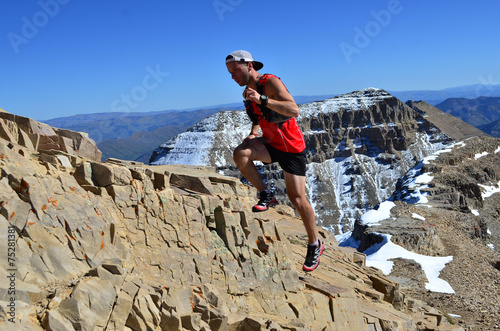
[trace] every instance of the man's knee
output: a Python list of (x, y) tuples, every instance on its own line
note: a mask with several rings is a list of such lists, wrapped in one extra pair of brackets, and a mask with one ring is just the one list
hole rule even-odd
[(239, 145), (233, 152), (233, 158), (234, 162), (238, 165), (238, 163), (242, 162), (246, 162), (248, 159), (250, 154), (248, 149), (241, 145)]
[(289, 199), (295, 208), (301, 210), (306, 208), (310, 205), (306, 197), (305, 196), (297, 195), (289, 195)]

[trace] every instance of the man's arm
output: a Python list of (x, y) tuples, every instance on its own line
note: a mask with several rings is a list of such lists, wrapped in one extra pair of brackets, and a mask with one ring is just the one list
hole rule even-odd
[[(268, 102), (267, 107), (283, 115), (291, 117), (295, 117), (299, 116), (300, 111), (298, 107), (293, 98), (284, 85), (279, 79), (275, 77), (270, 77), (266, 84), (266, 94), (268, 97)], [(254, 101), (259, 104), (261, 103), (260, 98), (260, 94), (253, 89), (247, 88), (245, 91), (246, 98)]]
[(252, 124), (251, 132), (250, 133), (244, 140), (253, 139), (259, 137), (260, 137), (260, 132), (259, 134), (260, 126), (257, 124)]

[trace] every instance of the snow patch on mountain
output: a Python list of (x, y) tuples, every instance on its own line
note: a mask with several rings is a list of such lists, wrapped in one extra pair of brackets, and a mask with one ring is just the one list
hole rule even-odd
[(229, 112), (217, 113), (218, 116), (216, 120), (219, 125), (214, 138), (214, 147), (212, 150), (212, 155), (210, 165), (218, 167), (227, 167), (229, 160), (232, 160), (232, 155), (235, 148), (250, 134), (251, 128), (251, 124), (245, 111), (227, 111)]
[[(426, 256), (409, 251), (398, 245), (390, 241), (391, 235), (378, 233), (383, 239), (383, 241), (370, 247), (363, 252), (367, 256), (366, 261), (367, 266), (372, 266), (381, 269), (387, 276), (391, 273), (394, 262), (390, 261), (395, 258), (404, 258), (413, 260), (420, 264), (425, 273), (428, 280), (426, 284), (426, 289), (433, 292), (450, 293), (456, 293), (447, 281), (439, 278), (441, 270), (449, 263), (453, 260), (453, 256), (439, 257)], [(438, 150), (421, 161), (402, 178), (399, 190), (394, 196), (380, 203), (377, 209), (369, 210), (360, 217), (361, 222), (365, 225), (377, 225), (380, 221), (391, 218), (390, 210), (395, 206), (394, 200), (404, 201), (409, 204), (423, 203), (427, 202), (426, 194), (422, 192), (422, 188), (427, 188), (432, 181), (433, 176), (423, 171), (423, 165), (428, 164), (442, 153), (450, 152), (453, 146), (466, 146), (461, 142)], [(357, 241), (351, 236), (352, 232), (348, 232), (341, 235), (336, 236), (340, 246), (346, 246), (358, 249), (361, 241)], [(425, 218), (413, 212), (412, 217), (426, 221)]]
[[(375, 195), (376, 201), (384, 201), (394, 193), (393, 183), (397, 182), (404, 174), (395, 170), (392, 163), (386, 163), (379, 161), (387, 155), (368, 156), (356, 153), (354, 156), (333, 158), (320, 163), (314, 162), (308, 165), (306, 176), (307, 192), (313, 207), (317, 215), (317, 221), (332, 233), (341, 233), (351, 228), (357, 218), (374, 206), (368, 203)], [(426, 155), (438, 152), (449, 145), (442, 143), (432, 143), (428, 134), (418, 134), (417, 142), (406, 150), (401, 152), (401, 163), (412, 165), (415, 157), (422, 158)], [(420, 192), (427, 184), (428, 178), (423, 177), (415, 178), (424, 163), (422, 162), (417, 168), (411, 169), (408, 175), (408, 185), (412, 186), (414, 194), (408, 197), (425, 204), (425, 194)], [(327, 198), (331, 196), (335, 197), (334, 204)], [(377, 187), (376, 191), (367, 190), (370, 187)], [(340, 150), (346, 146), (340, 145), (335, 148)], [(322, 178), (323, 182), (319, 184), (317, 178)], [(336, 224), (333, 226), (325, 226), (325, 224)]]
[(212, 147), (214, 132), (201, 131), (203, 132), (190, 132), (190, 134), (180, 135), (174, 137), (170, 140), (159, 147), (169, 151), (169, 152), (159, 156), (151, 163), (152, 165), (173, 164), (198, 165), (206, 165), (209, 160), (209, 153)]
[(316, 116), (319, 114), (335, 113), (342, 109), (344, 110), (351, 111), (366, 109), (385, 99), (394, 98), (394, 97), (382, 89), (374, 88), (369, 88), (349, 93), (338, 96), (322, 101), (301, 105), (301, 110), (299, 118), (304, 117)]
[(369, 225), (374, 225), (379, 224), (379, 222), (390, 217), (390, 211), (394, 206), (395, 208), (395, 203), (389, 200), (386, 200), (379, 205), (378, 209), (373, 209), (368, 211), (364, 214), (362, 215), (360, 219), (362, 223), (362, 224), (366, 225), (371, 224)]
[(496, 186), (493, 185), (489, 186), (481, 184), (477, 184), (483, 189), (482, 194), (482, 198), (485, 199), (491, 196), (496, 193), (500, 193), (500, 182), (499, 180)]
[(223, 151), (214, 148), (216, 144), (223, 145), (229, 150), (234, 149), (250, 132), (251, 125), (249, 124), (246, 113), (241, 111), (228, 111), (217, 113), (203, 120), (185, 132), (178, 135), (172, 138), (160, 146), (157, 150), (161, 151), (151, 165), (159, 165), (178, 164), (204, 166), (216, 166), (220, 167), (226, 165), (228, 161)]
[[(401, 180), (402, 185), (398, 192), (394, 193), (397, 200), (403, 201), (409, 204), (424, 204), (429, 201), (426, 197), (429, 193), (424, 192), (429, 186), (433, 179), (432, 173), (424, 172), (423, 170), (423, 166), (430, 163), (430, 161), (435, 160), (441, 153), (451, 152), (452, 148), (456, 144), (449, 146), (443, 145), (432, 154), (422, 159), (416, 166), (409, 170)], [(462, 142), (458, 145), (462, 147)]]
[(407, 250), (399, 245), (395, 244), (390, 241), (391, 235), (385, 234), (380, 235), (385, 239), (380, 243), (372, 246), (364, 252), (367, 256), (365, 265), (375, 267), (382, 270), (384, 274), (388, 275), (391, 273), (394, 262), (390, 260), (397, 258), (402, 258), (412, 260), (420, 264), (425, 274), (428, 281), (425, 286), (427, 290), (434, 292), (454, 294), (455, 292), (448, 282), (439, 278), (441, 270), (449, 263), (453, 260), (453, 256), (438, 257), (421, 255)]

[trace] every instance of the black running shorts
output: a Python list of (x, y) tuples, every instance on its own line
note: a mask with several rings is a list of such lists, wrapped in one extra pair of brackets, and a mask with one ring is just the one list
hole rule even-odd
[(306, 156), (306, 150), (300, 153), (294, 153), (284, 152), (275, 148), (269, 144), (265, 142), (265, 146), (271, 157), (272, 163), (277, 162), (285, 172), (301, 176), (305, 176), (306, 172), (306, 167), (307, 163)]

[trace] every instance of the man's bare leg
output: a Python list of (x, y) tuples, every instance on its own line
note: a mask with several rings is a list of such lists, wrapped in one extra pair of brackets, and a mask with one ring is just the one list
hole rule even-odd
[(308, 244), (315, 244), (318, 238), (314, 211), (312, 207), (307, 199), (305, 192), (305, 176), (301, 176), (295, 175), (285, 172), (285, 180), (288, 196), (291, 202), (297, 210), (301, 217), (305, 227), (308, 237)]
[(234, 151), (233, 158), (239, 170), (245, 178), (247, 180), (260, 192), (266, 190), (267, 188), (260, 175), (253, 161), (271, 162), (271, 158), (263, 142), (256, 138), (254, 139), (248, 139), (242, 142)]

